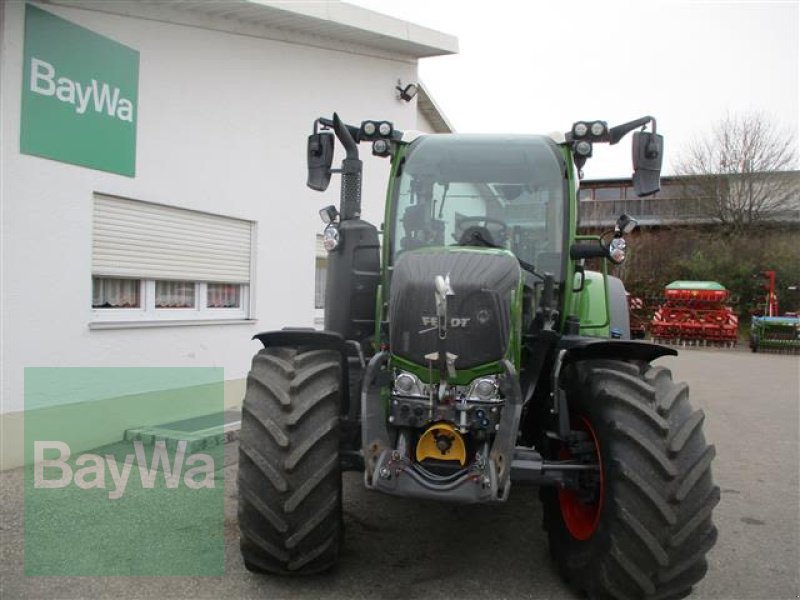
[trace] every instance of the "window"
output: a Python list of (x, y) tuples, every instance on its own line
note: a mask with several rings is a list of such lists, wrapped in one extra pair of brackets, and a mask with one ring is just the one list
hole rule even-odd
[(232, 308), (241, 308), (242, 286), (231, 284), (209, 283), (207, 285), (206, 306), (211, 309)]
[(172, 207), (106, 196), (96, 195), (94, 206), (92, 263), (92, 308), (94, 321), (178, 321), (249, 318), (251, 271), (255, 226), (253, 222)]
[(178, 281), (139, 280), (93, 277), (93, 298), (92, 307), (95, 311), (95, 318), (100, 321), (139, 320), (173, 320), (229, 318), (245, 318), (243, 299), (247, 294), (248, 286), (236, 284)]
[(196, 306), (195, 289), (195, 283), (183, 281), (155, 281), (155, 308), (193, 308)]
[(95, 278), (93, 281), (93, 287), (92, 308), (107, 309), (120, 309), (139, 308), (142, 306), (141, 301), (141, 280)]

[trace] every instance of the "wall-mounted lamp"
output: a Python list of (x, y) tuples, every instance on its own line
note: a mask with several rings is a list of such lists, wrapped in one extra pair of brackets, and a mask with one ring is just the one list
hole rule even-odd
[(409, 102), (417, 95), (418, 89), (417, 84), (411, 83), (402, 88), (402, 83), (399, 79), (398, 84), (395, 89), (397, 90), (399, 99)]

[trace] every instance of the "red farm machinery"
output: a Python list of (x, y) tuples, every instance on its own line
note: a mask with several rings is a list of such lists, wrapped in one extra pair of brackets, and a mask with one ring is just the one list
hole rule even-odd
[(735, 347), (738, 336), (738, 317), (732, 308), (725, 304), (730, 296), (729, 291), (719, 283), (711, 281), (675, 281), (665, 287), (665, 301), (655, 313), (650, 323), (650, 333), (655, 341), (664, 343), (703, 346)]

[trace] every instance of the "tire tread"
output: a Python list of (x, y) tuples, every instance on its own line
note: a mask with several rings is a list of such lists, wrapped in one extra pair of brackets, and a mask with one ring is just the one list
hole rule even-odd
[(286, 575), (303, 575), (321, 572), (334, 566), (338, 559), (342, 536), (341, 479), (339, 464), (339, 429), (341, 358), (337, 351), (306, 348), (269, 347), (254, 356), (242, 412), (242, 426), (239, 443), (239, 521), (241, 550), (245, 565), (250, 570)]
[(597, 435), (603, 459), (606, 503), (602, 510), (598, 528), (589, 540), (579, 541), (570, 535), (564, 524), (556, 489), (543, 488), (544, 526), (548, 533), (552, 553), (566, 580), (593, 598), (683, 598), (707, 572), (706, 555), (716, 542), (717, 532), (710, 518), (720, 498), (719, 488), (712, 483), (711, 467), (715, 454), (714, 445), (708, 445), (702, 432), (705, 416), (702, 410), (693, 411), (689, 403), (687, 384), (673, 382), (670, 369), (608, 359), (577, 364), (568, 375), (566, 386), (570, 408), (590, 420)]

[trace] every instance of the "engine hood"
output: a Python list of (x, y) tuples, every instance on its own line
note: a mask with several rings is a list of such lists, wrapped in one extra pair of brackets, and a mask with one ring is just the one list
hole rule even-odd
[[(510, 342), (513, 294), (517, 290), (521, 276), (518, 261), (511, 253), (501, 250), (454, 248), (426, 249), (401, 254), (394, 268), (391, 282), (390, 303), (390, 344), (393, 354), (420, 365), (429, 364), (424, 356), (439, 351), (443, 345), (446, 352), (456, 355), (455, 368), (461, 370), (500, 360), (505, 356)], [(453, 294), (447, 297), (447, 330), (445, 339), (440, 339), (438, 327), (435, 294), (437, 275), (448, 279)]]

